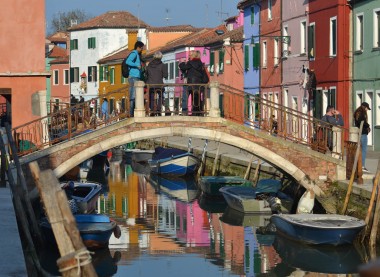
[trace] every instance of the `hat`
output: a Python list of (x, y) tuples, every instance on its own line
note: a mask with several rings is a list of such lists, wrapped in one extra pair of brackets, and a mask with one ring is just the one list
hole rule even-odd
[(362, 102), (361, 106), (363, 106), (367, 108), (368, 110), (372, 110), (371, 109), (369, 105), (367, 102)]

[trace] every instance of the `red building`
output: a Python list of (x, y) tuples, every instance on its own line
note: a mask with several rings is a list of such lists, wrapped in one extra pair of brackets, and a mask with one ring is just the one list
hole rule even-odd
[(260, 19), (260, 31), (261, 63), (260, 78), (261, 96), (271, 101), (278, 103), (282, 103), (282, 89), (281, 85), (282, 79), (281, 49), (282, 45), (281, 32), (281, 0), (264, 0), (261, 2)]
[(324, 115), (327, 105), (332, 105), (342, 113), (345, 122), (345, 126), (348, 127), (350, 99), (351, 99), (350, 93), (351, 89), (350, 76), (351, 67), (350, 36), (349, 28), (350, 24), (350, 10), (346, 0), (332, 0), (330, 1), (309, 1), (309, 8), (308, 37), (308, 56), (310, 68), (315, 70), (317, 85), (316, 91), (313, 96), (313, 111), (315, 117), (320, 118)]

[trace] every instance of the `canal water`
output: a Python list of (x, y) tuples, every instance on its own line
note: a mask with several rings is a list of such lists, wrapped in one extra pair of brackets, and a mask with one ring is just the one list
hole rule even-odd
[[(194, 178), (180, 179), (165, 179), (149, 174), (147, 168), (139, 164), (132, 165), (117, 162), (111, 164), (110, 170), (105, 173), (98, 168), (89, 172), (88, 179), (102, 183), (103, 191), (98, 202), (98, 212), (108, 215), (117, 222), (122, 232), (120, 239), (111, 236), (109, 248), (94, 252), (93, 263), (99, 276), (187, 276), (191, 277), (214, 276), (303, 276), (310, 272), (331, 274), (327, 276), (343, 276), (357, 273), (358, 266), (364, 262), (365, 256), (354, 246), (332, 247), (311, 247), (296, 243), (268, 232), (266, 227), (271, 216), (245, 215), (228, 208), (223, 199), (210, 199), (200, 193)], [(46, 259), (49, 272), (57, 272), (54, 255), (50, 253)]]

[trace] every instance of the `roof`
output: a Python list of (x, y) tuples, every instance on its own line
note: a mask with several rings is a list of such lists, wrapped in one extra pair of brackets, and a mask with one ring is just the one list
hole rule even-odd
[(170, 26), (156, 27), (150, 26), (148, 29), (149, 32), (195, 32), (200, 30), (203, 28), (196, 28), (191, 25), (173, 25), (175, 26)]
[(127, 46), (123, 46), (125, 47), (120, 48), (115, 51), (110, 53), (103, 58), (99, 60), (98, 61), (99, 64), (103, 64), (108, 62), (122, 60), (128, 56), (131, 51), (131, 50), (128, 49)]
[(50, 60), (50, 64), (68, 64), (69, 62), (69, 56), (65, 56), (67, 57), (62, 57), (55, 59), (51, 61)]
[(57, 32), (53, 34), (46, 39), (50, 40), (52, 42), (67, 42), (67, 41), (69, 38), (69, 33), (67, 32)]
[(243, 42), (244, 40), (244, 31), (243, 26), (241, 26), (233, 30), (226, 32), (225, 34), (218, 37), (215, 37), (209, 40), (206, 44), (207, 45), (214, 44), (218, 42), (223, 42), (223, 40), (229, 38), (230, 40), (230, 42)]
[(243, 9), (248, 6), (256, 3), (261, 2), (257, 0), (243, 0), (239, 2), (237, 6), (238, 9)]
[(126, 11), (110, 11), (108, 12), (93, 18), (89, 20), (73, 26), (68, 29), (68, 31), (74, 31), (88, 29), (111, 28), (142, 28), (150, 26), (143, 21)]
[(52, 50), (48, 53), (47, 57), (50, 58), (55, 58), (67, 56), (67, 50), (58, 46), (54, 46)]

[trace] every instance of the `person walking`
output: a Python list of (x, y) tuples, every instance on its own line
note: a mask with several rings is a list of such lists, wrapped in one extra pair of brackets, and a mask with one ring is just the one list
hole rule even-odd
[(162, 56), (163, 56), (161, 52), (158, 51), (153, 54), (153, 59), (148, 65), (146, 69), (146, 84), (148, 84), (149, 94), (149, 103), (150, 115), (161, 115), (161, 111), (163, 95), (164, 91), (163, 80), (168, 78), (168, 68), (162, 62)]
[(361, 122), (364, 121), (363, 126), (363, 127), (360, 139), (361, 139), (360, 144), (361, 142), (362, 156), (362, 171), (365, 173), (369, 173), (369, 171), (366, 167), (366, 158), (368, 143), (368, 134), (370, 133), (371, 129), (369, 124), (368, 123), (368, 118), (367, 111), (371, 109), (368, 103), (366, 102), (362, 102), (360, 106), (355, 110), (354, 115), (354, 123), (356, 127), (360, 128)]
[(108, 119), (108, 102), (107, 98), (103, 98), (103, 102), (101, 106), (102, 118), (105, 123), (107, 123)]
[[(208, 83), (208, 77), (203, 64), (200, 58), (200, 52), (193, 50), (190, 53), (190, 60), (187, 62), (183, 62), (179, 64), (180, 70), (186, 74), (187, 78), (187, 84), (192, 85), (188, 87), (188, 92), (192, 97), (192, 115), (201, 115), (203, 111), (203, 102), (205, 87), (198, 85), (193, 84), (203, 84)], [(205, 80), (207, 77), (207, 83)]]
[(326, 129), (327, 129), (327, 144), (330, 150), (331, 152), (333, 148), (333, 136), (332, 127), (335, 126), (342, 126), (344, 125), (344, 121), (342, 116), (338, 110), (335, 110), (334, 106), (330, 105), (328, 105), (326, 109), (326, 114), (322, 117), (322, 121), (328, 122), (329, 126), (328, 125)]
[(137, 41), (134, 46), (134, 50), (130, 53), (126, 61), (127, 66), (128, 64), (129, 70), (129, 78), (128, 78), (130, 98), (130, 116), (132, 117), (134, 116), (135, 100), (135, 89), (134, 85), (136, 81), (140, 81), (142, 76), (141, 75), (142, 70), (141, 55), (142, 52), (144, 47), (144, 43), (140, 41)]

